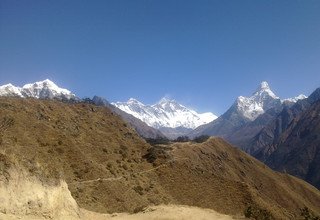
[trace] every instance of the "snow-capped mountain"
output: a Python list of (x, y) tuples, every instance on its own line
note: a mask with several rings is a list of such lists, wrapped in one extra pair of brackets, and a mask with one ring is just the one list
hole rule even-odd
[(17, 87), (13, 85), (10, 83), (5, 85), (0, 86), (0, 96), (14, 96), (23, 97), (22, 92), (22, 88)]
[[(239, 131), (239, 129), (246, 125), (250, 127), (249, 124), (251, 122), (259, 127), (264, 123), (265, 123), (282, 109), (284, 105), (291, 105), (295, 102), (306, 97), (303, 95), (299, 95), (298, 97), (289, 99), (281, 100), (270, 88), (267, 82), (263, 81), (258, 87), (253, 94), (249, 97), (239, 96), (228, 110), (217, 119), (207, 124), (197, 127), (193, 132), (189, 134), (191, 138), (192, 137), (203, 135), (207, 135), (220, 136), (226, 138), (235, 133)], [(252, 129), (245, 134), (253, 133)], [(258, 118), (262, 119), (257, 121)], [(261, 116), (262, 118), (258, 117)]]
[(142, 103), (135, 99), (131, 98), (126, 102), (117, 102), (112, 104), (122, 110), (138, 118), (154, 128), (161, 128), (165, 127), (176, 128), (180, 127), (189, 128), (193, 129), (199, 126), (210, 122), (216, 119), (218, 117), (210, 112), (200, 114), (195, 111), (188, 108), (180, 104), (174, 100), (163, 98), (157, 103), (153, 105), (146, 105)]
[(258, 116), (262, 114), (269, 109), (276, 107), (281, 105), (281, 103), (293, 104), (297, 102), (299, 100), (307, 98), (308, 97), (302, 94), (292, 98), (283, 99), (282, 101), (278, 96), (277, 97), (274, 93), (270, 88), (267, 82), (263, 81), (253, 94), (252, 96), (248, 97), (239, 96), (237, 99), (235, 104), (240, 114), (251, 121), (255, 120)]
[(270, 88), (267, 82), (263, 81), (257, 89), (253, 94), (252, 96), (248, 97), (241, 96), (236, 99), (235, 105), (239, 113), (244, 117), (252, 121), (262, 114), (267, 110), (281, 104), (281, 102), (280, 98), (276, 96)]
[(11, 84), (0, 86), (0, 96), (14, 96), (26, 98), (28, 97), (42, 99), (50, 99), (54, 98), (65, 99), (72, 99), (76, 98), (75, 94), (74, 94), (68, 90), (59, 87), (54, 83), (48, 79), (46, 79), (46, 80), (33, 83), (24, 85), (23, 87), (17, 87)]
[(301, 94), (297, 96), (292, 98), (283, 99), (282, 102), (295, 103), (300, 100), (308, 98), (308, 97), (302, 94)]

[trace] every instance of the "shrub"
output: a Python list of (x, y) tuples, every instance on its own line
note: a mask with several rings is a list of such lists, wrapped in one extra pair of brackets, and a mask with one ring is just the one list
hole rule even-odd
[(209, 135), (200, 135), (202, 136), (198, 136), (193, 139), (194, 142), (198, 143), (202, 143), (207, 141), (210, 137)]
[(320, 216), (316, 216), (308, 207), (303, 207), (305, 208), (300, 209), (300, 214), (303, 218), (305, 220), (320, 220)]
[(253, 206), (249, 206), (249, 207), (245, 209), (244, 214), (246, 218), (248, 218), (258, 220), (272, 220), (274, 219), (270, 212), (267, 210), (258, 208), (258, 207)]
[(173, 141), (178, 142), (186, 142), (190, 141), (189, 137), (187, 136), (179, 136), (178, 138)]
[(149, 138), (145, 139), (147, 142), (148, 143), (151, 145), (164, 144), (168, 144), (170, 143), (169, 139), (163, 137), (159, 137), (157, 138)]

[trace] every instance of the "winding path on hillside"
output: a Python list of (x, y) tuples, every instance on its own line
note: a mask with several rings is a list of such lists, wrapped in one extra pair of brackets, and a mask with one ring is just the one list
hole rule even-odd
[(100, 178), (90, 180), (76, 181), (75, 181), (69, 184), (83, 184), (96, 182), (103, 181), (117, 181), (123, 179), (123, 178), (131, 175), (142, 174), (148, 173), (159, 169), (165, 166), (167, 166), (167, 164), (172, 162), (185, 160), (190, 159), (186, 157), (184, 158), (175, 158), (165, 162), (166, 163), (160, 164), (160, 165), (150, 169), (137, 172), (132, 173), (125, 175), (120, 176), (118, 177)]

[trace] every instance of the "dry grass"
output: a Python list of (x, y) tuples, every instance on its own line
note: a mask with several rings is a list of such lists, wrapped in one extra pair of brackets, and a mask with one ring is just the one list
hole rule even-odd
[[(177, 158), (171, 166), (167, 166), (157, 171), (159, 182), (173, 198), (181, 204), (213, 209), (221, 213), (236, 214), (243, 212), (247, 207), (252, 206), (267, 210), (277, 219), (296, 219), (300, 213), (299, 208), (306, 206), (319, 213), (320, 211), (320, 192), (314, 187), (301, 180), (286, 174), (283, 174), (273, 171), (257, 160), (230, 145), (220, 138), (212, 138), (203, 144), (185, 143), (178, 143), (171, 146), (174, 149), (171, 151), (172, 157)], [(180, 161), (179, 158), (189, 158)]]

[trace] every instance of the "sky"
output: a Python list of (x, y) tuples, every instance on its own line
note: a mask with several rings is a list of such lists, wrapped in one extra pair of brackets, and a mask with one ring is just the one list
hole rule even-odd
[(282, 98), (292, 97), (302, 93), (308, 95), (320, 85), (320, 0), (155, 0), (30, 0), (26, 1), (14, 0), (0, 0), (0, 85), (10, 83), (18, 86), (49, 78), (60, 86), (69, 89), (80, 97), (90, 97), (97, 95), (104, 97), (110, 101), (124, 101), (133, 97), (147, 104), (153, 104), (164, 96), (173, 98), (183, 104), (201, 112), (210, 111), (218, 115), (223, 113), (239, 95), (249, 96), (262, 81), (268, 81), (273, 91)]

